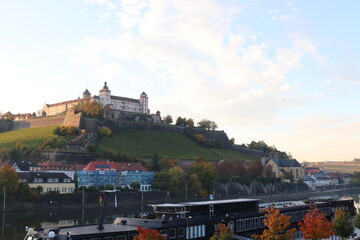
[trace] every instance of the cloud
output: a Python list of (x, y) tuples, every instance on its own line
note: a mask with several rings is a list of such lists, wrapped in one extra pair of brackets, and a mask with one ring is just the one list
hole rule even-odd
[(286, 15), (274, 16), (273, 15), (272, 20), (277, 21), (290, 21), (297, 20), (297, 17), (294, 15), (289, 14), (291, 15)]
[[(112, 14), (118, 17), (119, 29), (112, 29), (118, 34), (110, 38), (101, 38), (87, 37), (81, 44), (68, 46), (62, 53), (69, 59), (71, 65), (75, 67), (86, 65), (98, 76), (110, 69), (102, 66), (115, 61), (117, 65), (136, 66), (139, 79), (147, 79), (142, 87), (161, 91), (161, 95), (154, 96), (151, 100), (156, 109), (180, 114), (186, 112), (194, 118), (212, 118), (230, 125), (242, 123), (251, 124), (265, 124), (282, 109), (292, 107), (302, 103), (303, 99), (292, 96), (293, 88), (286, 76), (291, 70), (300, 68), (303, 55), (311, 50), (310, 45), (306, 47), (285, 47), (269, 49), (266, 43), (252, 37), (258, 35), (256, 31), (251, 31), (238, 18), (246, 8), (240, 1), (234, 4), (215, 1), (201, 0), (193, 2), (181, 1), (142, 1), (122, 1), (113, 8)], [(121, 67), (121, 71), (117, 71), (109, 77), (116, 79), (120, 74), (131, 75), (126, 68)], [(282, 16), (282, 20), (290, 20), (292, 16)], [(270, 50), (275, 54), (268, 54)]]
[(318, 62), (318, 66), (323, 66), (326, 64), (325, 59), (320, 53), (318, 49), (317, 44), (311, 39), (299, 33), (297, 33), (289, 35), (289, 38), (293, 41), (294, 45), (297, 49), (301, 50), (305, 53), (311, 56)]

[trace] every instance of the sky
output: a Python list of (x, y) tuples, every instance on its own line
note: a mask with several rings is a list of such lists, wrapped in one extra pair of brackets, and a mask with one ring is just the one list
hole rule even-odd
[(360, 29), (357, 25), (360, 21), (360, 0), (316, 0), (273, 1), (239, 0), (113, 0), (36, 0), (32, 1), (2, 0), (0, 6), (0, 112), (25, 113), (39, 111), (44, 105), (78, 98), (86, 88), (95, 96), (106, 81), (113, 95), (134, 98), (138, 98), (143, 90), (148, 94), (150, 112), (160, 111), (162, 116), (171, 115), (175, 120), (178, 116), (194, 119), (195, 123), (205, 118), (215, 121), (221, 129), (238, 144), (261, 140), (268, 144), (288, 153), (299, 161), (349, 161), (360, 157)]

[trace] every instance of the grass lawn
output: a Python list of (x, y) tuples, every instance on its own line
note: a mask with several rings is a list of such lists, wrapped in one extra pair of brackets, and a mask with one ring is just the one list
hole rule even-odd
[(15, 141), (20, 140), (26, 147), (30, 148), (34, 148), (38, 146), (43, 142), (54, 137), (53, 131), (56, 126), (47, 126), (49, 127), (29, 128), (23, 129), (10, 131), (8, 132), (0, 133), (0, 149), (8, 148), (14, 148), (15, 146)]
[(199, 157), (203, 157), (210, 161), (214, 161), (224, 159), (231, 159), (235, 157), (245, 161), (249, 161), (260, 160), (258, 158), (224, 149), (217, 149), (205, 148), (198, 146), (198, 144), (181, 134), (159, 131), (143, 131), (127, 130), (119, 133), (110, 138), (102, 138), (99, 142), (99, 148), (102, 150), (107, 150), (114, 153), (121, 152), (125, 152), (129, 154), (135, 154), (141, 157), (152, 157), (155, 153), (160, 157), (166, 157), (180, 159), (195, 159)]

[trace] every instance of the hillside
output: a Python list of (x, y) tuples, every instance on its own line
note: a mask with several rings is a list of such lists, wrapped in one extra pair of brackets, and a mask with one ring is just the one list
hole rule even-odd
[(360, 172), (360, 162), (357, 162), (353, 161), (351, 162), (342, 162), (326, 163), (322, 163), (310, 164), (313, 166), (318, 167), (324, 170), (326, 170), (330, 172), (336, 172), (349, 173), (353, 173), (356, 171)]
[(25, 146), (29, 148), (34, 148), (38, 146), (45, 141), (54, 137), (53, 131), (56, 126), (49, 126), (47, 127), (31, 128), (27, 128), (23, 129), (10, 131), (8, 132), (0, 133), (0, 149), (9, 148), (13, 148), (15, 147), (15, 143), (17, 140), (21, 141), (24, 145)]
[(216, 161), (224, 159), (229, 160), (235, 157), (245, 161), (254, 161), (259, 160), (259, 158), (225, 149), (206, 148), (198, 146), (198, 144), (181, 134), (158, 131), (140, 131), (127, 129), (122, 131), (110, 138), (104, 138), (100, 139), (98, 146), (100, 150), (107, 150), (113, 153), (124, 152), (137, 155), (141, 157), (151, 158), (155, 153), (160, 157), (165, 157), (181, 159), (195, 159), (199, 157), (203, 157), (211, 161)]
[[(107, 150), (113, 153), (123, 152), (145, 158), (151, 158), (155, 153), (160, 157), (164, 157), (193, 160), (199, 157), (202, 157), (211, 161), (218, 161), (223, 159), (230, 160), (234, 158), (238, 158), (242, 161), (256, 161), (260, 159), (257, 157), (225, 149), (209, 148), (200, 147), (197, 143), (191, 140), (182, 134), (159, 131), (143, 131), (128, 129), (124, 129), (110, 138), (101, 138), (97, 146), (101, 150)], [(10, 149), (15, 147), (15, 142), (19, 140), (25, 147), (32, 148), (37, 147), (45, 141), (54, 137), (53, 131), (56, 126), (47, 126), (49, 127), (29, 128), (0, 133), (0, 150), (5, 148)]]

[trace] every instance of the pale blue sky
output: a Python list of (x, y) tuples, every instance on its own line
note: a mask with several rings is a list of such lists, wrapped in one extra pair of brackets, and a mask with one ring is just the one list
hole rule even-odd
[(282, 150), (289, 152), (300, 161), (350, 160), (360, 157), (360, 111), (358, 106), (360, 101), (360, 31), (358, 26), (360, 2), (356, 0), (342, 1), (338, 0), (296, 1), (243, 1), (239, 0), (217, 1), (204, 0), (186, 1), (141, 0), (127, 1), (95, 0), (42, 0), (30, 1), (6, 0), (0, 2), (0, 76), (1, 82), (0, 111), (16, 113), (34, 112), (42, 108), (44, 104), (77, 98), (87, 87), (95, 95), (106, 80), (113, 95), (137, 98), (143, 90), (149, 95), (151, 111), (161, 110), (162, 115), (192, 117), (196, 121), (206, 118), (213, 120), (240, 144), (261, 140)]

